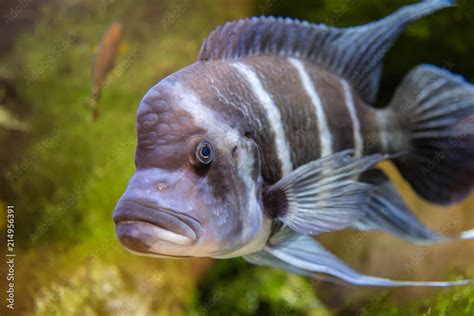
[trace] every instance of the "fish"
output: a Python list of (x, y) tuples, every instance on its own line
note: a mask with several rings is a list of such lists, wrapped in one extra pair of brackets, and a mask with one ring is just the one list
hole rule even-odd
[(375, 108), (384, 57), (405, 27), (420, 18), (454, 5), (453, 1), (430, 0), (405, 6), (386, 17), (362, 26), (339, 28), (287, 18), (255, 17), (229, 22), (211, 32), (202, 45), (196, 62), (162, 79), (143, 96), (137, 111), (137, 142), (135, 157), (136, 170), (115, 207), (113, 215), (117, 237), (124, 248), (134, 254), (162, 258), (209, 257), (219, 259), (242, 257), (248, 262), (332, 282), (342, 282), (358, 286), (433, 286), (440, 287), (469, 284), (472, 280), (436, 281), (405, 281), (365, 275), (354, 270), (320, 244), (314, 236), (350, 228), (362, 231), (375, 230), (389, 233), (413, 243), (425, 245), (474, 238), (474, 230), (465, 231), (458, 236), (444, 236), (426, 227), (411, 211), (387, 176), (376, 165), (383, 160), (392, 161), (417, 194), (432, 203), (446, 205), (462, 200), (472, 191), (474, 176), (474, 86), (460, 76), (436, 66), (423, 64), (415, 67), (405, 76), (386, 107)]
[(28, 112), (27, 106), (24, 103), (19, 96), (15, 88), (13, 83), (9, 80), (7, 75), (0, 76), (0, 132), (5, 131), (10, 131), (24, 133), (29, 132), (29, 126), (24, 117)]
[(29, 130), (29, 127), (27, 123), (21, 120), (15, 116), (12, 112), (7, 109), (3, 107), (0, 107), (0, 128), (3, 128), (7, 130), (12, 130), (16, 131), (25, 132)]
[(100, 99), (102, 91), (108, 75), (112, 71), (116, 59), (118, 55), (123, 32), (123, 25), (119, 22), (114, 22), (106, 29), (96, 50), (92, 70), (92, 92), (89, 101), (89, 106), (92, 112), (93, 121), (97, 119), (99, 114), (98, 103)]

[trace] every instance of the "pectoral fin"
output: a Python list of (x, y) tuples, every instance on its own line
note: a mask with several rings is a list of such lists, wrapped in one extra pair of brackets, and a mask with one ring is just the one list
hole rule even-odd
[[(318, 279), (324, 279), (333, 282), (336, 280), (341, 280), (347, 283), (360, 286), (381, 286), (390, 287), (413, 286), (424, 286), (441, 287), (461, 285), (472, 283), (471, 280), (448, 281), (444, 282), (404, 281), (400, 281), (364, 275), (357, 272), (338, 259), (315, 240), (309, 236), (297, 234), (288, 229), (284, 229), (271, 239), (267, 246), (262, 251), (243, 257), (247, 260), (252, 263), (284, 269), (291, 272), (306, 275), (310, 275)], [(327, 275), (331, 278), (322, 278), (321, 275)]]
[(349, 226), (364, 216), (369, 206), (371, 193), (374, 188), (369, 184), (356, 181), (355, 177), (386, 157), (378, 154), (356, 159), (350, 149), (311, 162), (298, 168), (267, 189), (264, 194), (264, 202), (266, 210), (294, 230), (303, 234), (315, 235), (324, 232), (339, 230)]

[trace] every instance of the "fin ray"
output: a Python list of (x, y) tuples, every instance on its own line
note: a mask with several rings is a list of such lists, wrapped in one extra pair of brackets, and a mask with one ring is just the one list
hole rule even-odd
[(403, 176), (419, 195), (431, 202), (442, 204), (449, 204), (460, 200), (470, 193), (474, 184), (474, 86), (459, 76), (434, 66), (428, 65), (420, 65), (408, 73), (395, 93), (390, 104), (390, 112), (394, 119), (400, 125), (400, 129), (407, 131), (403, 141), (404, 150), (409, 153), (393, 160)]
[[(433, 281), (429, 282), (421, 281), (400, 281), (384, 278), (365, 275), (358, 272), (349, 267), (315, 240), (309, 236), (301, 235), (297, 234), (286, 228), (277, 233), (269, 242), (269, 244), (261, 251), (245, 257), (244, 258), (253, 263), (263, 265), (284, 269), (296, 273), (306, 275), (310, 275), (318, 279), (322, 279), (316, 275), (322, 274), (331, 276), (350, 284), (361, 286), (376, 286), (391, 287), (414, 286), (421, 286), (442, 287), (464, 285), (472, 283), (472, 280), (446, 281)], [(325, 279), (334, 283), (334, 280), (325, 278)]]
[(455, 241), (461, 240), (474, 239), (474, 230), (465, 231), (457, 236), (444, 236), (434, 232), (422, 223), (418, 219), (404, 202), (387, 176), (379, 169), (373, 169), (367, 171), (362, 174), (359, 180), (375, 186), (375, 188), (372, 192), (370, 207), (368, 213), (352, 225), (353, 228), (360, 230), (376, 230), (390, 233), (410, 242), (427, 245), (437, 243)]
[(324, 232), (339, 230), (349, 226), (363, 216), (365, 209), (368, 205), (370, 197), (371, 186), (354, 180), (355, 177), (386, 157), (378, 154), (355, 159), (353, 150), (345, 150), (311, 162), (296, 169), (266, 190), (263, 198), (265, 207), (268, 212), (299, 233), (314, 235)]
[(443, 8), (453, 6), (453, 1), (443, 0), (430, 0), (403, 7), (383, 19), (362, 26), (346, 28), (339, 28), (287, 18), (257, 17), (230, 22), (217, 28), (206, 38), (201, 47), (198, 60), (212, 60), (235, 59), (239, 57), (272, 54), (305, 59), (348, 80), (366, 102), (373, 103), (377, 95), (382, 67), (382, 61), (385, 54), (393, 45), (396, 38), (409, 23)]
[(363, 182), (369, 183), (374, 187), (371, 198), (373, 202), (369, 204), (371, 206), (365, 216), (355, 223), (352, 227), (361, 230), (378, 230), (387, 232), (398, 236), (403, 239), (417, 243), (433, 243), (446, 240), (446, 238), (433, 232), (419, 221), (404, 202), (386, 175), (379, 169), (369, 170), (362, 174), (359, 180)]

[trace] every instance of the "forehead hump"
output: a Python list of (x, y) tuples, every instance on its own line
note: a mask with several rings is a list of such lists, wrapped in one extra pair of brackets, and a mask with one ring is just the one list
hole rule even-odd
[(234, 90), (222, 88), (226, 84), (231, 84), (223, 73), (218, 70), (213, 64), (194, 64), (166, 78), (153, 88), (143, 100), (153, 100), (159, 99), (162, 94), (168, 104), (157, 104), (169, 109), (171, 103), (171, 111), (178, 112), (189, 117), (194, 125), (200, 128), (210, 137), (219, 136), (224, 136), (235, 140), (238, 135), (238, 131), (241, 126), (242, 119), (235, 115), (235, 108), (229, 104), (235, 104), (229, 95), (229, 90), (235, 94)]
[(184, 107), (180, 106), (179, 95), (174, 90), (174, 86), (165, 81), (159, 83), (149, 90), (142, 100), (137, 113), (137, 125), (138, 147), (145, 149), (150, 149), (162, 145), (184, 141), (188, 137), (194, 134), (203, 132), (203, 128), (197, 125), (196, 121), (192, 114)]

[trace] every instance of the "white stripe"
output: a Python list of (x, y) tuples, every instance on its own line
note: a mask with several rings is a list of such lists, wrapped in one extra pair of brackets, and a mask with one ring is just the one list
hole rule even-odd
[(383, 109), (376, 111), (376, 123), (377, 121), (379, 126), (380, 144), (382, 148), (382, 152), (386, 153), (389, 152), (388, 143), (388, 136), (387, 129), (389, 125), (388, 119), (389, 111), (388, 109)]
[(315, 108), (318, 122), (319, 134), (320, 138), (321, 150), (321, 156), (325, 156), (332, 153), (332, 136), (327, 123), (326, 117), (321, 100), (317, 92), (311, 79), (304, 68), (302, 62), (294, 58), (289, 58), (289, 62), (296, 68), (299, 74), (300, 78), (306, 92), (310, 98)]
[(282, 123), (281, 115), (279, 110), (268, 93), (265, 90), (257, 76), (250, 67), (242, 63), (235, 63), (231, 65), (238, 70), (246, 79), (250, 84), (256, 97), (264, 108), (270, 124), (274, 131), (275, 137), (276, 151), (282, 167), (282, 174), (285, 175), (292, 171), (293, 168), (291, 160), (289, 143), (288, 143)]
[(342, 79), (341, 81), (343, 89), (345, 99), (345, 103), (350, 115), (352, 122), (353, 130), (353, 134), (355, 145), (355, 156), (360, 157), (362, 153), (363, 147), (363, 141), (361, 133), (360, 124), (355, 108), (352, 92), (346, 80)]
[[(180, 107), (192, 117), (197, 125), (208, 128), (209, 132), (214, 135), (219, 135), (219, 138), (214, 139), (214, 142), (219, 143), (226, 144), (226, 141), (236, 142), (239, 140), (240, 136), (237, 131), (231, 128), (226, 124), (218, 124), (223, 121), (216, 113), (203, 104), (198, 95), (191, 89), (185, 87), (178, 82), (173, 82), (163, 81), (159, 83), (166, 87), (170, 92), (174, 92), (179, 98), (179, 102), (176, 102), (176, 106)], [(147, 94), (145, 98), (151, 97), (155, 94), (159, 93), (152, 89)], [(210, 122), (214, 122), (214, 124), (210, 124)]]

